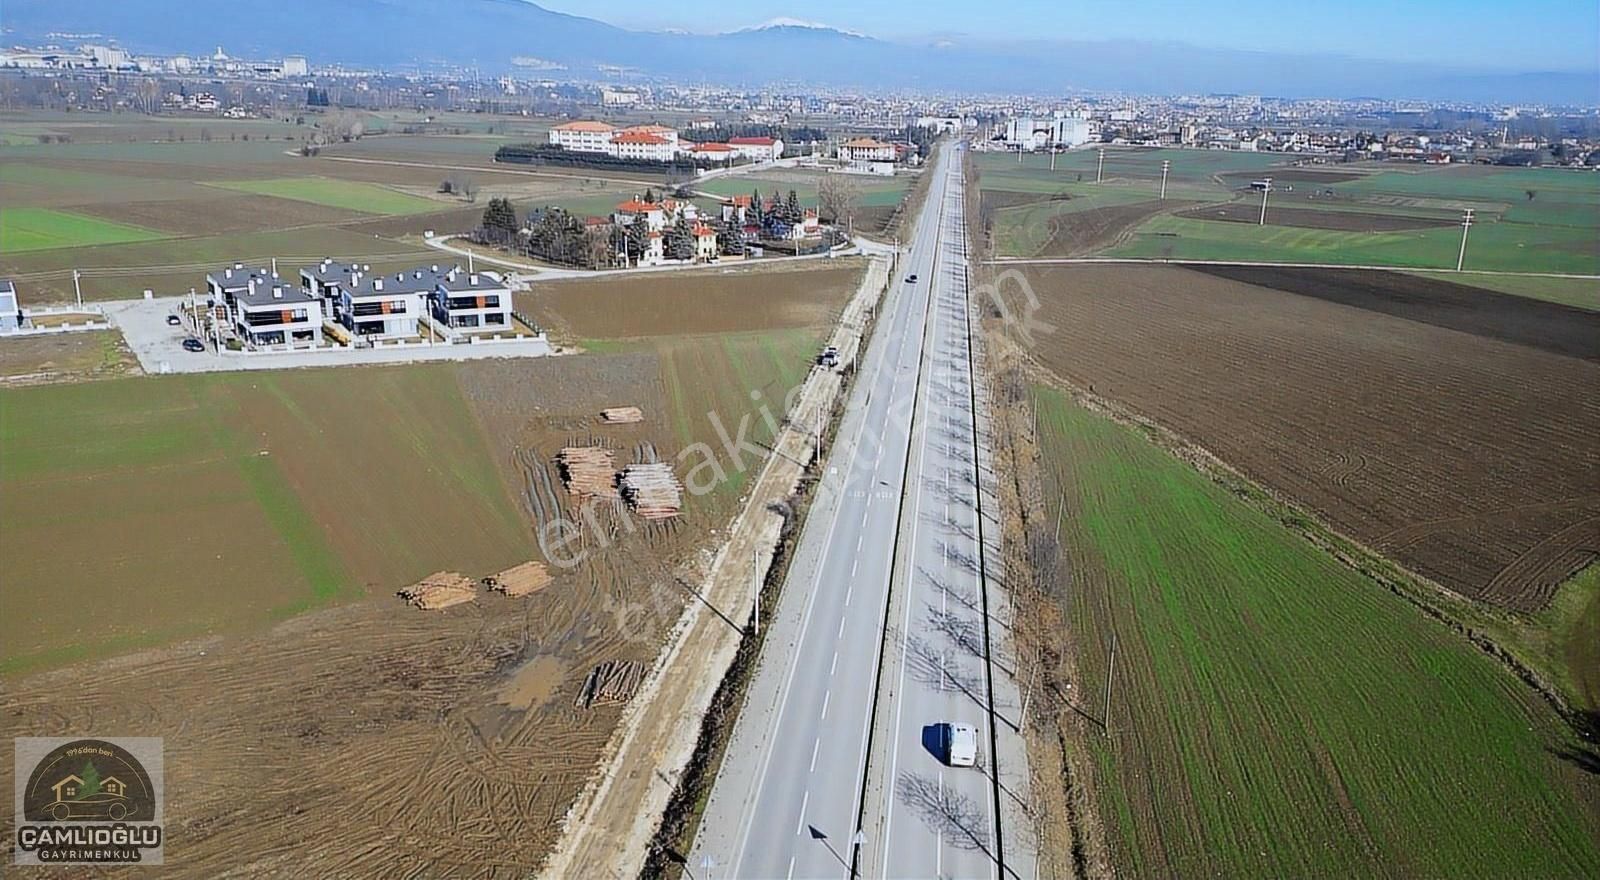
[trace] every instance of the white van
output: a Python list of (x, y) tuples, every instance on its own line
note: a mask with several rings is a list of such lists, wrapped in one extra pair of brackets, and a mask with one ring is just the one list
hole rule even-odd
[(945, 760), (948, 765), (954, 767), (970, 767), (975, 766), (977, 759), (978, 738), (976, 728), (970, 725), (955, 723), (945, 723), (943, 727)]

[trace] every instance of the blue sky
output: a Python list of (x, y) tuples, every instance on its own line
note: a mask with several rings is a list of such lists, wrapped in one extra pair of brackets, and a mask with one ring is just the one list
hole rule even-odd
[(547, 7), (637, 29), (679, 28), (703, 33), (756, 25), (780, 17), (812, 21), (887, 38), (918, 38), (933, 35), (967, 35), (986, 39), (1057, 38), (1098, 40), (1128, 38), (1184, 42), (1206, 47), (1247, 48), (1298, 53), (1333, 53), (1373, 59), (1442, 62), (1464, 67), (1527, 70), (1579, 70), (1600, 68), (1600, 3), (1590, 0), (1348, 0), (1328, 3), (1298, 3), (1279, 0), (1228, 0), (1218, 3), (1171, 0), (1014, 0), (1003, 2), (963, 0), (809, 0), (805, 3), (713, 0), (588, 0), (533, 0)]

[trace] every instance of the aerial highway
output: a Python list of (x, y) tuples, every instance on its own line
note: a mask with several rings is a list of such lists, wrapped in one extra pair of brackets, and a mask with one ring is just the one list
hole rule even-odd
[[(712, 792), (688, 867), (696, 878), (922, 877), (999, 877), (1000, 872), (982, 587), (978, 570), (978, 471), (961, 207), (960, 145), (945, 144), (925, 173), (933, 175), (853, 390), (768, 634), (768, 640)], [(977, 767), (945, 766), (938, 724), (967, 723), (978, 731)]]

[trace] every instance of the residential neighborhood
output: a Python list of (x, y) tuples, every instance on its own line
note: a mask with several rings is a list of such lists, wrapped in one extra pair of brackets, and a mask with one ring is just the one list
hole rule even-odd
[(238, 262), (206, 275), (206, 306), (194, 310), (195, 329), (218, 346), (251, 350), (277, 347), (314, 348), (326, 345), (328, 336), (341, 345), (400, 344), (437, 338), (452, 341), (474, 341), (474, 334), (519, 334), (513, 319), (510, 286), (500, 275), (435, 264), (388, 273), (374, 272), (371, 265), (325, 259), (298, 272), (298, 286), (271, 267), (254, 267)]

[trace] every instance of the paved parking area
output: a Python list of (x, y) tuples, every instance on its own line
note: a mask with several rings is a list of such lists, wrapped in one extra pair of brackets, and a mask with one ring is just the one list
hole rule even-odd
[(119, 329), (144, 370), (150, 374), (280, 369), (368, 364), (548, 356), (555, 352), (546, 339), (529, 339), (513, 342), (423, 346), (377, 349), (333, 349), (320, 351), (253, 354), (218, 351), (208, 343), (204, 353), (186, 352), (180, 344), (194, 332), (187, 326), (168, 326), (166, 316), (179, 313), (188, 296), (104, 302), (104, 311)]

